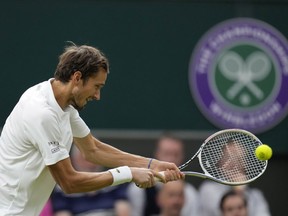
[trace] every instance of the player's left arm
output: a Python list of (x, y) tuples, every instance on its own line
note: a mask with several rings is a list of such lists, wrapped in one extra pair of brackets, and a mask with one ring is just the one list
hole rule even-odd
[(140, 156), (132, 155), (128, 153), (122, 151), (114, 147), (104, 143), (97, 139), (90, 133), (88, 135), (82, 138), (74, 138), (74, 142), (77, 146), (85, 159), (91, 162), (102, 165), (108, 167), (115, 167), (124, 165), (138, 167), (143, 167), (147, 168), (148, 162), (149, 164), (149, 159)]
[[(74, 138), (74, 142), (82, 153), (84, 158), (89, 161), (93, 163), (99, 164), (108, 167), (116, 167), (121, 166), (138, 167), (147, 168), (149, 163), (151, 159), (141, 156), (125, 152), (118, 149), (110, 145), (106, 144), (102, 142), (96, 138), (90, 133), (88, 135), (82, 138)], [(150, 168), (156, 171), (174, 170), (180, 173), (179, 169), (175, 164), (156, 160), (154, 158), (150, 164)]]

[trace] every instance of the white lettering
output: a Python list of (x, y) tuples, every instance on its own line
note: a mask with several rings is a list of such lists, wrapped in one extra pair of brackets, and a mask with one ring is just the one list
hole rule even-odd
[(210, 49), (203, 49), (202, 51), (202, 55), (201, 55), (199, 63), (197, 67), (197, 72), (201, 73), (202, 74), (207, 72), (207, 70), (206, 70), (208, 65), (209, 65), (211, 61), (212, 53)]
[[(219, 33), (215, 38), (211, 38), (209, 42), (209, 45), (212, 49), (217, 50), (219, 46), (220, 46), (228, 40), (232, 39), (235, 37), (251, 37), (251, 36), (256, 39), (263, 42), (269, 46), (274, 50), (278, 57), (280, 61), (283, 68), (283, 73), (288, 76), (288, 56), (284, 46), (274, 37), (270, 34), (266, 32), (263, 30), (246, 26), (241, 27), (237, 26), (238, 27), (233, 27), (230, 29), (222, 33)], [(205, 59), (205, 61), (207, 60), (209, 59)]]
[(213, 114), (227, 122), (236, 126), (237, 127), (254, 127), (258, 125), (262, 125), (274, 118), (274, 116), (280, 112), (282, 107), (281, 106), (278, 102), (276, 102), (271, 106), (269, 107), (267, 111), (255, 114), (254, 112), (252, 115), (246, 116), (240, 115), (240, 114), (225, 110), (221, 107), (215, 102), (210, 103), (210, 109)]

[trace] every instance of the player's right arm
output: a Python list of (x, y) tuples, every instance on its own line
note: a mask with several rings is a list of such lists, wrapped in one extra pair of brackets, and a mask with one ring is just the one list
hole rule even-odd
[(53, 177), (56, 182), (61, 188), (65, 193), (71, 193), (86, 192), (100, 189), (108, 186), (112, 184), (113, 180), (112, 175), (108, 172), (101, 172), (97, 173), (83, 172), (76, 171), (72, 166), (70, 158), (66, 158), (56, 163), (57, 164), (49, 165), (48, 167)]
[[(48, 167), (52, 175), (56, 182), (62, 189), (66, 193), (72, 193), (87, 192), (97, 190), (112, 185), (114, 181), (113, 176), (110, 171), (98, 172), (80, 172), (74, 169), (71, 163), (70, 158), (66, 158), (56, 163), (57, 164), (49, 165)], [(159, 176), (159, 178), (163, 178), (159, 173), (149, 169), (141, 168), (128, 168), (131, 170), (132, 178), (130, 181), (132, 181), (144, 187), (150, 187), (154, 185), (155, 181), (154, 176)]]

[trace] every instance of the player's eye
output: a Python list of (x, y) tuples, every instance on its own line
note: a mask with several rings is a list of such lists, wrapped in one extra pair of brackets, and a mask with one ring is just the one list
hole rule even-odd
[(95, 88), (97, 90), (99, 90), (104, 86), (100, 85), (96, 85)]

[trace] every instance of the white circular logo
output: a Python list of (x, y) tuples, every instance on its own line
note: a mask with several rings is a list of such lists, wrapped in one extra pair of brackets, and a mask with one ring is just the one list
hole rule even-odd
[(226, 21), (214, 27), (204, 35), (198, 44), (191, 58), (189, 70), (189, 80), (190, 88), (197, 105), (203, 114), (213, 123), (217, 126), (223, 128), (237, 127), (255, 132), (262, 132), (272, 127), (277, 124), (287, 115), (288, 109), (288, 45), (287, 41), (280, 32), (268, 24), (258, 20), (247, 18), (239, 18)]

